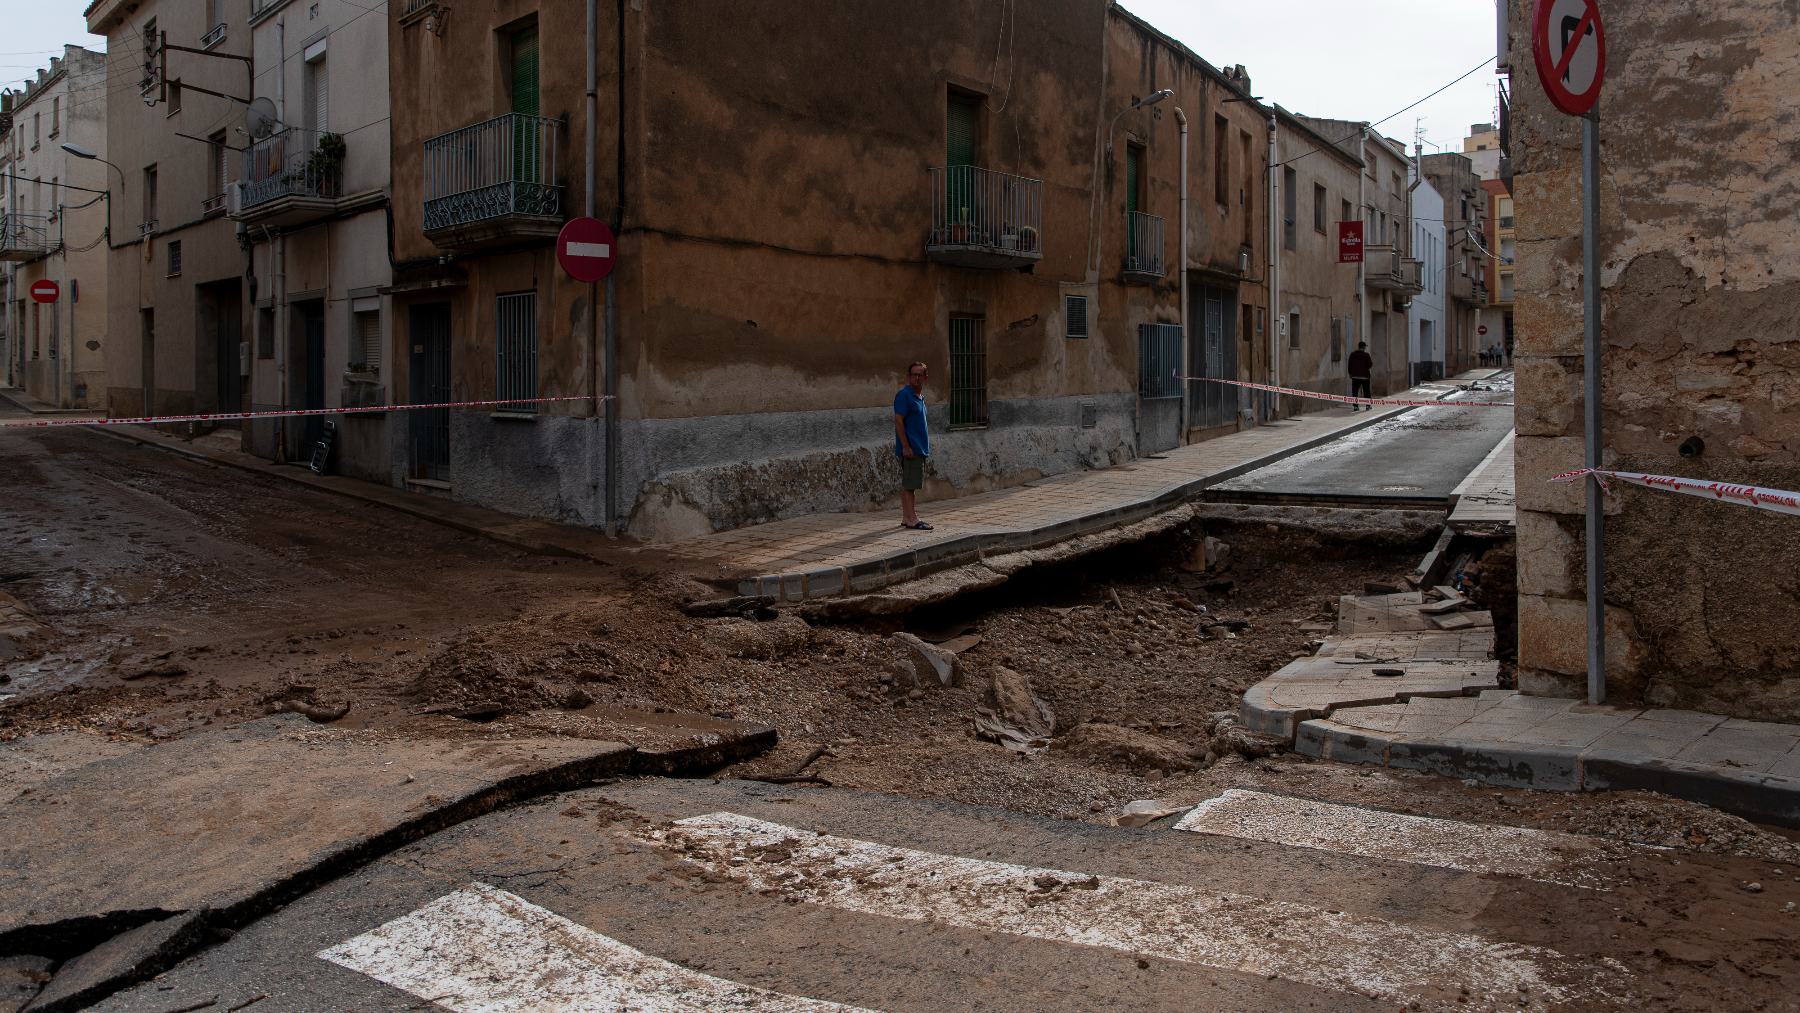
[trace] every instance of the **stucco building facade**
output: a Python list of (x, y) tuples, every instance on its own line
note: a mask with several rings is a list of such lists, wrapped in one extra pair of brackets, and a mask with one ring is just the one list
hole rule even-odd
[[(1279, 115), (1277, 143), (1280, 256), (1276, 288), (1282, 354), (1278, 379), (1280, 386), (1336, 394), (1349, 393), (1346, 362), (1360, 328), (1359, 268), (1356, 264), (1338, 262), (1338, 224), (1361, 219), (1358, 211), (1360, 160), (1338, 143), (1344, 136), (1324, 136), (1284, 109)], [(1284, 415), (1315, 408), (1317, 403), (1284, 397)]]
[[(107, 328), (106, 169), (100, 161), (71, 156), (64, 143), (105, 158), (106, 54), (67, 45), (25, 88), (0, 97), (12, 127), (4, 139), (8, 157), (0, 176), (0, 268), (7, 277), (0, 309), (5, 315), (7, 374), (11, 382), (39, 401), (59, 407), (99, 407), (103, 402)], [(42, 304), (29, 297), (32, 284), (47, 280), (59, 286), (56, 301)]]
[(1420, 291), (1411, 297), (1408, 308), (1409, 352), (1412, 383), (1441, 378), (1445, 375), (1449, 338), (1449, 318), (1446, 307), (1449, 265), (1444, 222), (1445, 200), (1429, 179), (1418, 174), (1415, 167), (1411, 189), (1411, 249), (1421, 264)]
[[(108, 39), (106, 98), (107, 157), (120, 171), (111, 175), (113, 236), (108, 262), (105, 409), (114, 417), (238, 410), (244, 405), (246, 354), (242, 334), (246, 257), (226, 216), (227, 154), (236, 143), (225, 125), (242, 122), (243, 102), (250, 90), (248, 4), (175, 2), (171, 0), (95, 0), (86, 10), (88, 29)], [(199, 52), (165, 49), (165, 42)]]
[[(393, 387), (409, 400), (574, 397), (580, 400), (412, 419), (399, 466), (404, 481), (493, 507), (666, 538), (812, 511), (882, 507), (897, 489), (889, 406), (909, 360), (928, 362), (934, 446), (927, 498), (998, 487), (1072, 469), (1115, 464), (1183, 440), (1177, 374), (1268, 377), (1266, 110), (1247, 98), (1247, 78), (1212, 67), (1138, 19), (1101, 0), (1056, 0), (1021, 18), (964, 2), (928, 19), (871, 8), (850, 25), (820, 2), (740, 4), (729, 24), (683, 5), (601, 5), (594, 208), (616, 230), (619, 265), (609, 284), (591, 289), (561, 273), (550, 237), (585, 202), (585, 22), (580, 6), (507, 2), (406, 5), (391, 28), (395, 355), (408, 363)], [(1255, 423), (1255, 405), (1227, 387), (1188, 383), (1190, 438)], [(1189, 208), (1180, 221), (1178, 107), (1189, 119)], [(1187, 270), (1192, 340), (1182, 358), (1180, 269)], [(595, 395), (615, 392), (613, 431)], [(1188, 229), (1188, 261), (1178, 265), (1179, 227)], [(1132, 105), (1166, 87), (1173, 95), (1153, 105)]]
[(1479, 316), (1487, 301), (1485, 245), (1483, 239), (1487, 218), (1487, 196), (1469, 158), (1459, 153), (1446, 152), (1426, 155), (1419, 160), (1421, 172), (1442, 197), (1445, 258), (1446, 374), (1454, 375), (1475, 367), (1479, 362)]
[[(1800, 277), (1793, 209), (1800, 204), (1800, 120), (1792, 115), (1792, 82), (1800, 67), (1800, 10), (1785, 0), (1738, 0), (1701, 10), (1668, 0), (1607, 7), (1607, 78), (1601, 104), (1602, 413), (1606, 467), (1800, 490)], [(1793, 561), (1800, 558), (1800, 531), (1792, 517), (1657, 491), (1618, 487), (1606, 502), (1605, 587), (1609, 698), (1781, 721), (1800, 718), (1800, 596), (1794, 593)], [(1582, 488), (1548, 480), (1583, 463), (1579, 123), (1551, 108), (1528, 61), (1515, 59), (1510, 154), (1517, 207), (1517, 300), (1519, 660), (1522, 687), (1576, 694), (1585, 668)], [(1514, 0), (1510, 10), (1511, 52), (1528, 53), (1526, 3)]]
[[(392, 278), (388, 252), (389, 118), (388, 32), (392, 15), (346, 0), (260, 0), (250, 23), (258, 97), (274, 112), (230, 159), (227, 211), (249, 249), (249, 302), (243, 327), (251, 350), (248, 397), (253, 411), (386, 405), (396, 369), (391, 297), (384, 293)], [(406, 421), (395, 413), (337, 415), (331, 460), (333, 471), (386, 484), (394, 483)], [(245, 430), (249, 450), (271, 459), (307, 459), (326, 419), (254, 420)]]

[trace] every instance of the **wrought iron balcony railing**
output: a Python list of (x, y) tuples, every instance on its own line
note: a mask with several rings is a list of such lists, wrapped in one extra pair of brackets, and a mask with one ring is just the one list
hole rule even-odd
[(1129, 274), (1160, 277), (1165, 274), (1164, 249), (1164, 220), (1158, 216), (1136, 212), (1127, 212), (1127, 248), (1125, 271)]
[(432, 138), (423, 143), (424, 232), (433, 233), (514, 216), (526, 218), (560, 219), (562, 187), (558, 174), (558, 138), (563, 126), (559, 119), (510, 113)]
[(342, 170), (342, 148), (333, 153), (329, 145), (320, 144), (322, 138), (338, 136), (295, 128), (289, 128), (255, 143), (244, 151), (244, 170), (242, 180), (242, 211), (249, 212), (257, 206), (283, 197), (334, 198), (340, 195)]
[(929, 169), (933, 217), (926, 251), (933, 259), (968, 267), (1015, 267), (1041, 259), (1042, 181), (967, 165)]
[(54, 245), (51, 239), (52, 216), (26, 213), (0, 214), (0, 260), (11, 261), (25, 261), (46, 255), (52, 250)]

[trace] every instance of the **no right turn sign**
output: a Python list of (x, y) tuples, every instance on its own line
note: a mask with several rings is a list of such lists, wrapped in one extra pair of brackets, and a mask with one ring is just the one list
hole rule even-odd
[(1599, 15), (1598, 0), (1539, 0), (1533, 20), (1532, 48), (1539, 79), (1555, 107), (1570, 115), (1579, 116), (1587, 114), (1597, 101), (1604, 78), (1605, 64), (1604, 29)]

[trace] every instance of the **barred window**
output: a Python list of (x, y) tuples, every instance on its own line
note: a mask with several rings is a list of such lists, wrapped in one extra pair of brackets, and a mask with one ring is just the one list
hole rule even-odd
[(182, 245), (180, 240), (166, 242), (167, 274), (170, 278), (182, 274)]
[[(538, 346), (536, 308), (537, 295), (534, 291), (498, 296), (496, 311), (496, 400), (529, 399), (537, 397), (537, 354)], [(503, 410), (517, 412), (536, 412), (536, 404), (526, 400), (501, 406)]]
[(379, 372), (382, 360), (382, 343), (379, 310), (354, 312), (354, 342), (353, 353), (356, 357), (356, 361), (366, 368), (366, 372)]
[(1171, 398), (1179, 397), (1182, 391), (1182, 384), (1177, 375), (1181, 358), (1182, 330), (1178, 324), (1139, 324), (1140, 376), (1139, 395), (1146, 399)]
[(988, 424), (987, 394), (985, 380), (985, 342), (983, 318), (975, 316), (954, 316), (949, 319), (950, 343), (950, 425), (958, 427), (980, 427)]

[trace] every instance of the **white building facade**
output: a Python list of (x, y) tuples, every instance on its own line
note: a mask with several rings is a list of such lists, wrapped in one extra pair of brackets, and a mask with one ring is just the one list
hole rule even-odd
[(1445, 376), (1447, 328), (1446, 295), (1450, 269), (1443, 198), (1429, 179), (1420, 177), (1415, 163), (1412, 179), (1411, 241), (1414, 258), (1421, 262), (1421, 290), (1411, 298), (1408, 314), (1410, 374), (1413, 383)]

